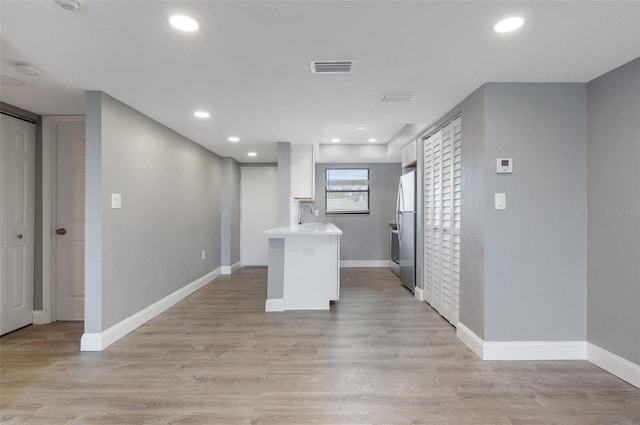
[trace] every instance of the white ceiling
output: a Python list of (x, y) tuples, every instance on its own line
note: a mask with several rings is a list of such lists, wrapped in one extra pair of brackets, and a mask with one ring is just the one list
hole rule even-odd
[[(377, 144), (387, 144), (399, 131), (402, 137), (411, 137), (437, 119), (484, 82), (586, 82), (640, 55), (640, 2), (586, 1), (582, 2), (438, 1), (134, 1), (88, 0), (78, 12), (67, 12), (53, 1), (5, 1), (0, 2), (1, 74), (25, 81), (25, 86), (0, 85), (2, 101), (42, 115), (83, 114), (85, 90), (102, 90), (222, 156), (232, 156), (241, 162), (276, 161), (276, 141), (315, 144), (330, 143), (330, 138), (339, 137), (343, 143), (364, 143), (361, 151), (350, 147), (344, 151), (353, 161), (366, 160), (367, 152), (393, 151), (389, 158), (397, 159), (398, 137), (388, 147), (373, 149), (367, 138), (377, 138)], [(352, 74), (311, 74), (311, 60), (355, 60)], [(189, 14), (201, 23), (198, 33), (178, 33), (166, 23), (172, 13)], [(516, 14), (526, 17), (525, 27), (510, 35), (498, 35), (491, 30), (497, 19)], [(414, 102), (381, 103), (381, 94), (388, 92), (417, 92)], [(17, 73), (15, 62), (27, 62), (43, 68), (42, 76), (32, 77)], [(207, 109), (212, 117), (205, 120), (193, 118), (195, 109)], [(226, 141), (229, 135), (241, 137), (239, 144)], [(250, 149), (259, 153), (254, 160), (245, 156)]]

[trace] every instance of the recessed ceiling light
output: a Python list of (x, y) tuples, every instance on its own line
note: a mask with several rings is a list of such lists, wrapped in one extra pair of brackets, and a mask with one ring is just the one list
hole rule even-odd
[(181, 31), (188, 32), (193, 32), (199, 29), (199, 25), (197, 21), (189, 16), (183, 15), (172, 15), (169, 19), (170, 24), (175, 28)]
[(359, 126), (355, 128), (358, 130), (363, 130), (366, 128), (363, 126)]
[(195, 111), (194, 114), (195, 117), (202, 118), (209, 118), (211, 114), (205, 111)]
[(31, 76), (38, 76), (42, 73), (42, 69), (34, 65), (29, 64), (25, 63), (16, 63), (15, 65), (17, 71), (23, 74)]
[(498, 22), (494, 25), (494, 31), (498, 33), (506, 33), (514, 31), (520, 28), (525, 22), (524, 18), (516, 16), (517, 17), (510, 17), (502, 20)]
[(238, 142), (240, 141), (239, 137), (231, 136), (233, 137), (229, 137), (228, 140), (230, 142)]
[(377, 142), (377, 139), (375, 138), (371, 138), (367, 140), (369, 141), (367, 142), (373, 143)]
[(82, 7), (84, 3), (84, 0), (55, 0), (58, 4), (66, 10), (69, 11), (75, 11)]
[(249, 152), (247, 155), (251, 157), (256, 157), (257, 155), (257, 153), (255, 152)]
[(342, 140), (338, 138), (333, 138), (332, 137), (331, 142), (336, 143), (338, 143)]

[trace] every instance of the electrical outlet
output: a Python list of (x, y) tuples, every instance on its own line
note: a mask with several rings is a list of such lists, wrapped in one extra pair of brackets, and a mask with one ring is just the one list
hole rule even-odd
[(206, 251), (203, 250), (201, 256), (203, 261), (204, 260), (205, 260), (206, 255)]

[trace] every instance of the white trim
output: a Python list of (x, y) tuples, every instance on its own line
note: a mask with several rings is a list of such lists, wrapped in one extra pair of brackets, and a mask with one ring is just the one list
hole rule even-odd
[(484, 341), (468, 328), (466, 326), (459, 322), (456, 327), (456, 334), (459, 339), (464, 343), (479, 357), (483, 360), (483, 351)]
[(624, 380), (634, 386), (640, 388), (640, 365), (636, 364), (617, 355), (591, 343), (587, 342), (586, 350), (587, 360), (608, 372)]
[(484, 342), (483, 355), (483, 360), (581, 360), (586, 359), (586, 343), (583, 341), (502, 341), (498, 342)]
[(640, 365), (634, 363), (591, 343), (582, 341), (519, 341), (485, 342), (463, 324), (457, 323), (457, 337), (463, 342), (477, 355), (484, 360), (587, 360), (599, 367), (636, 387), (640, 388)]
[(417, 300), (422, 301), (424, 301), (424, 293), (423, 289), (419, 288), (417, 285), (414, 289), (414, 296)]
[(222, 276), (223, 275), (230, 275), (239, 269), (241, 266), (240, 262), (238, 262), (230, 266), (221, 266), (220, 268)]
[(34, 310), (33, 313), (33, 319), (32, 317), (33, 324), (47, 324), (53, 322), (48, 319), (50, 318), (44, 314), (43, 310)]
[(148, 321), (152, 319), (210, 282), (220, 275), (220, 268), (218, 268), (176, 291), (146, 308), (138, 312), (100, 333), (83, 333), (81, 341), (81, 351), (101, 351), (109, 346)]
[(265, 303), (265, 311), (268, 312), (280, 312), (285, 310), (284, 307), (284, 299), (280, 298), (281, 299), (267, 299)]
[[(56, 162), (57, 142), (55, 137), (57, 124), (65, 122), (85, 122), (85, 116), (43, 116), (42, 123), (42, 171), (41, 175), (42, 193), (42, 308), (37, 316), (38, 324), (50, 323), (56, 321), (56, 285), (55, 281), (56, 267), (55, 239), (54, 235), (56, 223)], [(37, 318), (34, 314), (34, 324)]]
[(341, 260), (340, 263), (340, 267), (345, 268), (359, 268), (372, 267), (381, 268), (390, 267), (390, 260)]
[(500, 341), (496, 342), (492, 341), (487, 342), (483, 340), (461, 323), (457, 324), (457, 336), (461, 340), (477, 355), (484, 360), (582, 360), (586, 359), (586, 343), (583, 341)]

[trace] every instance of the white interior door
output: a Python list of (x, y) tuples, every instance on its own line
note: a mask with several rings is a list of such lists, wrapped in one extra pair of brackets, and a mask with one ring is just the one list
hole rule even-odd
[(454, 325), (458, 324), (459, 316), (460, 282), (460, 250), (461, 176), (461, 118), (459, 117), (450, 123), (424, 141), (424, 192), (425, 248), (424, 252), (425, 300)]
[(62, 122), (57, 124), (56, 131), (56, 228), (56, 320), (84, 320), (84, 196), (85, 174), (85, 126), (83, 122)]
[(6, 115), (0, 115), (0, 130), (1, 135), (0, 148), (0, 327), (0, 335), (33, 323), (34, 265), (35, 221), (35, 125)]
[(451, 122), (442, 129), (442, 156), (441, 189), (442, 193), (440, 237), (441, 247), (441, 292), (440, 313), (450, 321), (452, 321), (454, 305), (453, 307), (451, 282), (453, 269), (452, 237), (451, 233), (452, 227), (453, 199), (453, 126)]
[(241, 167), (241, 195), (240, 257), (242, 266), (263, 266), (268, 264), (268, 239), (262, 234), (265, 230), (277, 226), (277, 167)]

